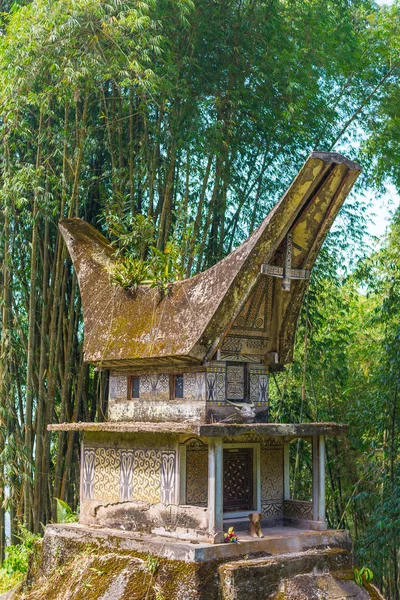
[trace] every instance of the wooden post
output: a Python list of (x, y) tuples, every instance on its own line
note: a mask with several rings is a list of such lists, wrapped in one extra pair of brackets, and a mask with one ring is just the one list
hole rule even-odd
[(322, 434), (319, 438), (319, 508), (318, 513), (319, 521), (325, 522), (326, 518), (325, 495), (325, 440)]
[(326, 516), (325, 514), (326, 510), (325, 501), (325, 441), (324, 436), (313, 436), (313, 495), (312, 499), (313, 503), (313, 520), (325, 523)]
[(289, 442), (284, 442), (284, 447), (283, 445), (284, 451), (284, 500), (290, 500), (290, 451)]
[(212, 438), (209, 440), (208, 453), (208, 506), (210, 542), (217, 543), (223, 542), (223, 453), (222, 438)]
[(318, 437), (313, 435), (312, 442), (312, 494), (313, 516), (314, 521), (319, 521), (319, 458)]

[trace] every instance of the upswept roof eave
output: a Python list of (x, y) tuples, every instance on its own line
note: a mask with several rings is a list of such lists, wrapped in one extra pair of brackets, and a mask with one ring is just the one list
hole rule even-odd
[[(121, 363), (164, 360), (168, 358), (198, 363), (209, 358), (211, 353), (218, 345), (238, 312), (250, 293), (259, 275), (262, 263), (271, 259), (305, 205), (328, 171), (344, 164), (349, 171), (360, 172), (360, 166), (337, 154), (315, 152), (310, 155), (299, 173), (281, 199), (247, 240), (221, 261), (204, 272), (173, 284), (171, 296), (156, 302), (153, 294), (145, 294), (141, 285), (136, 296), (117, 288), (111, 283), (109, 274), (111, 265), (115, 262), (111, 245), (101, 233), (81, 219), (68, 219), (60, 222), (60, 229), (72, 257), (80, 285), (85, 322), (85, 353), (89, 362)], [(102, 315), (107, 298), (113, 293), (121, 321), (120, 327), (115, 327), (116, 313)], [(129, 347), (122, 348), (130, 334), (133, 340)], [(151, 300), (154, 306), (151, 313), (148, 304)]]

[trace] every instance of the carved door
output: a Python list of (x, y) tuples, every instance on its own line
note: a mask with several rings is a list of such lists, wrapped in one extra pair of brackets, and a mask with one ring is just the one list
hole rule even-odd
[(223, 512), (245, 511), (253, 509), (253, 450), (250, 448), (233, 448), (231, 449), (224, 449), (223, 456)]

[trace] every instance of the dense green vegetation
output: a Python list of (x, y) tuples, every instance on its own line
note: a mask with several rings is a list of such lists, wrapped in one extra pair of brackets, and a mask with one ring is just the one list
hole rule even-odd
[[(101, 229), (113, 240), (129, 233), (139, 214), (152, 220), (160, 269), (169, 261), (164, 252), (179, 243), (180, 255), (172, 258), (185, 275), (193, 274), (213, 264), (247, 237), (284, 190), (311, 149), (343, 151), (364, 165), (364, 175), (359, 185), (383, 188), (388, 180), (400, 188), (399, 149), (400, 140), (399, 7), (380, 8), (371, 0), (148, 0), (143, 2), (111, 0), (36, 0), (3, 5), (0, 44), (0, 206), (1, 325), (0, 364), (0, 561), (4, 546), (4, 509), (10, 510), (14, 544), (19, 522), (34, 532), (56, 517), (56, 497), (77, 507), (79, 477), (78, 435), (71, 433), (52, 438), (45, 428), (50, 421), (103, 420), (106, 407), (107, 374), (92, 371), (82, 360), (82, 318), (77, 282), (56, 224), (62, 216), (81, 216)], [(395, 217), (388, 242), (375, 254), (366, 247), (363, 205), (353, 197), (346, 202), (337, 226), (324, 247), (307, 298), (293, 367), (277, 381), (270, 414), (277, 420), (336, 420), (350, 423), (349, 441), (328, 445), (329, 521), (332, 526), (347, 525), (354, 536), (359, 563), (371, 567), (388, 599), (399, 599), (398, 554), (400, 536), (398, 362), (400, 270), (400, 215)], [(299, 448), (298, 474), (307, 469), (307, 452)], [(136, 250), (139, 259), (147, 249)]]

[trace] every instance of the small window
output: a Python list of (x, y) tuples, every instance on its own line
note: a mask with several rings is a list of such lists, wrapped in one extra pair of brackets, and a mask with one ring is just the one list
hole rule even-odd
[(174, 397), (177, 398), (184, 398), (184, 394), (183, 375), (175, 375), (174, 380)]
[(131, 397), (134, 398), (139, 398), (140, 396), (140, 377), (138, 376), (133, 376), (131, 379)]

